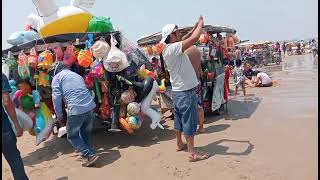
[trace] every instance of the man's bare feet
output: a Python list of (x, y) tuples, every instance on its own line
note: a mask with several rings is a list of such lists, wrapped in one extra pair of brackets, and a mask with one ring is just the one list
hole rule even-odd
[(179, 152), (179, 151), (183, 151), (187, 150), (187, 144), (184, 143), (180, 145), (177, 145), (176, 151)]
[(196, 131), (200, 134), (201, 134), (205, 132), (205, 129), (204, 128), (200, 128)]
[(211, 156), (207, 153), (203, 154), (201, 154), (197, 152), (198, 153), (193, 153), (189, 155), (189, 162), (194, 162), (204, 160), (209, 158)]

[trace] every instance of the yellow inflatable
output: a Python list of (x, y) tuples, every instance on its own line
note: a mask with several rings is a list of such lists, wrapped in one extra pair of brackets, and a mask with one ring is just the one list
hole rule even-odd
[(29, 15), (28, 19), (28, 23), (32, 28), (37, 29), (39, 33), (43, 38), (60, 34), (75, 33), (82, 33), (87, 31), (88, 25), (90, 20), (92, 19), (93, 15), (84, 9), (91, 8), (95, 1), (93, 0), (72, 0), (69, 6), (58, 7), (53, 0), (33, 0), (35, 5), (37, 8), (40, 16), (33, 14)]

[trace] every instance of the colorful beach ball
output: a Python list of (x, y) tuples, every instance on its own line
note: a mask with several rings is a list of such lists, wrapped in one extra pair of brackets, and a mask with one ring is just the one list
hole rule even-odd
[(132, 102), (128, 104), (127, 108), (127, 112), (129, 116), (133, 116), (138, 114), (140, 111), (140, 105), (136, 102)]
[(128, 117), (127, 120), (128, 123), (131, 129), (135, 130), (140, 128), (142, 124), (142, 122), (140, 118), (136, 116), (130, 116), (132, 117)]

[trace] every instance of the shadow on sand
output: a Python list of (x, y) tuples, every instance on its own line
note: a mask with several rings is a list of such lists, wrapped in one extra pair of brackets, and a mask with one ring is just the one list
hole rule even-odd
[[(141, 129), (130, 135), (125, 132), (115, 133), (110, 133), (104, 128), (99, 127), (94, 129), (92, 135), (92, 140), (93, 146), (97, 149), (97, 153), (100, 157), (97, 163), (96, 167), (100, 168), (109, 164), (113, 163), (121, 157), (120, 153), (118, 149), (126, 148), (132, 146), (148, 147), (158, 143), (162, 141), (166, 141), (171, 140), (175, 138), (175, 131), (168, 129), (163, 130), (158, 128), (152, 131), (149, 126), (152, 121), (146, 118)], [(39, 148), (33, 152), (27, 155), (23, 159), (25, 166), (32, 166), (47, 161), (53, 160), (58, 158), (62, 154), (71, 154), (75, 152), (73, 147), (70, 144), (66, 138), (58, 138), (54, 136), (51, 139), (44, 142), (44, 146)], [(164, 125), (165, 129), (169, 126)]]
[[(241, 156), (245, 156), (250, 154), (254, 148), (254, 145), (249, 142), (249, 141), (231, 140), (226, 139), (222, 139), (218, 141), (217, 141), (202, 147), (198, 147), (200, 151), (207, 152), (211, 154), (211, 156), (218, 155), (232, 155)], [(238, 143), (247, 144), (247, 148), (243, 151), (235, 152), (228, 152), (229, 148), (228, 146), (224, 145), (221, 144), (225, 143), (229, 143)]]

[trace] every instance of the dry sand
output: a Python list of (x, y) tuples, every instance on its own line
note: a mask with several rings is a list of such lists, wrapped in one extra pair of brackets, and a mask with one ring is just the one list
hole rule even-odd
[[(97, 167), (89, 168), (81, 167), (81, 162), (75, 160), (76, 154), (65, 138), (60, 139), (55, 137), (35, 148), (35, 138), (26, 133), (18, 141), (18, 146), (21, 152), (27, 173), (31, 180), (68, 180), (108, 179), (117, 180), (137, 179), (172, 180), (215, 180), (312, 180), (318, 178), (318, 77), (318, 65), (314, 65), (310, 55), (288, 57), (279, 67), (274, 65), (265, 68), (278, 83), (275, 87), (265, 88), (249, 88), (247, 91), (252, 100), (245, 102), (241, 96), (230, 100), (228, 107), (229, 112), (227, 116), (207, 116), (205, 125), (206, 133), (196, 136), (196, 146), (202, 151), (210, 152), (213, 156), (207, 160), (193, 163), (187, 162), (187, 152), (175, 152), (175, 137), (173, 129), (173, 121), (168, 120), (164, 124), (165, 130), (158, 129), (154, 131), (150, 130), (147, 122), (135, 135), (119, 134), (111, 134), (102, 129), (95, 130), (93, 137), (93, 142), (100, 155)], [(2, 179), (12, 179), (10, 168), (2, 155)]]

